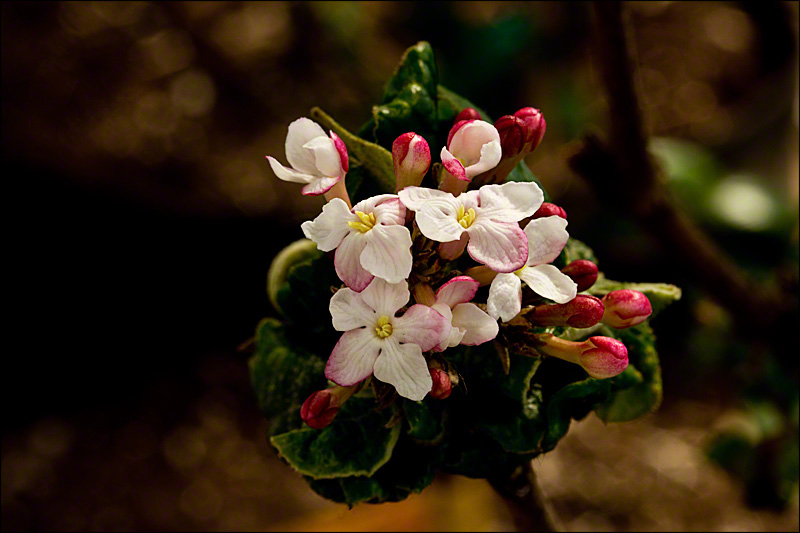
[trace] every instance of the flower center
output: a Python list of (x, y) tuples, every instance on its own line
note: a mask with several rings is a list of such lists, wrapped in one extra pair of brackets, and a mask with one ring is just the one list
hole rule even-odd
[(385, 315), (380, 317), (375, 328), (376, 334), (379, 338), (385, 338), (391, 335), (393, 331), (392, 325), (389, 322), (389, 318)]
[(520, 276), (521, 272), (524, 271), (527, 266), (528, 265), (523, 265), (521, 268), (513, 272), (515, 275)]
[(373, 228), (376, 223), (376, 221), (374, 213), (369, 213), (369, 214), (359, 211), (354, 212), (359, 217), (360, 222), (353, 221), (349, 221), (348, 224), (351, 228), (355, 229), (363, 233), (365, 233)]
[(465, 213), (465, 209), (463, 205), (460, 205), (457, 212), (457, 219), (460, 225), (465, 229), (469, 228), (475, 219), (476, 217), (476, 213), (474, 209), (470, 207)]

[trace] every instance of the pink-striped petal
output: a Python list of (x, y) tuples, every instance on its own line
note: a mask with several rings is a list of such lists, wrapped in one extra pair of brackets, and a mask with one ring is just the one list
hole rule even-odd
[(446, 304), (452, 309), (457, 305), (463, 303), (470, 302), (480, 286), (479, 282), (468, 276), (458, 276), (449, 280), (439, 288), (436, 294), (436, 302)]
[(498, 165), (502, 158), (502, 148), (499, 140), (494, 140), (483, 145), (480, 151), (480, 156), (478, 161), (465, 167), (465, 179), (470, 180), (475, 176), (492, 169)]
[(365, 327), (369, 328), (374, 325), (378, 318), (373, 309), (366, 304), (361, 297), (360, 293), (354, 291), (348, 288), (344, 288), (337, 291), (330, 300), (329, 307), (334, 328), (338, 331), (347, 331)]
[(414, 344), (399, 344), (393, 335), (384, 340), (381, 346), (380, 354), (374, 364), (374, 374), (377, 379), (394, 386), (400, 396), (416, 401), (421, 401), (430, 391), (432, 387), (432, 381), (425, 359), (419, 346)]
[(418, 345), (424, 351), (430, 350), (441, 343), (449, 335), (450, 322), (433, 308), (419, 304), (415, 304), (409, 308), (403, 316), (394, 319), (392, 337), (403, 343), (410, 343)]
[(485, 185), (479, 189), (480, 199), (480, 208), (478, 216), (501, 222), (517, 222), (535, 213), (542, 204), (544, 197), (540, 188), (534, 182), (508, 182), (501, 185)]
[(395, 196), (380, 203), (375, 206), (373, 212), (375, 216), (377, 224), (388, 225), (399, 225), (401, 226), (405, 224), (406, 208), (400, 201), (398, 197)]
[(307, 143), (313, 139), (319, 137), (327, 138), (323, 129), (315, 122), (305, 117), (301, 117), (289, 124), (285, 145), (286, 156), (289, 163), (293, 168), (301, 172), (314, 175), (318, 175), (315, 159), (313, 152), (303, 147)]
[(312, 139), (302, 146), (304, 148), (310, 150), (314, 155), (317, 174), (326, 177), (340, 177), (342, 174), (341, 161), (339, 153), (333, 140), (325, 135)]
[(317, 175), (301, 172), (284, 166), (271, 156), (266, 156), (267, 159), (273, 171), (280, 180), (292, 182), (307, 184), (317, 179)]
[(465, 181), (469, 181), (463, 163), (449, 152), (446, 148), (442, 148), (440, 155), (443, 165), (448, 172), (458, 179)]
[(340, 157), (340, 162), (341, 168), (344, 173), (348, 172), (349, 168), (349, 158), (345, 143), (341, 139), (338, 135), (332, 131), (329, 131), (330, 137), (334, 142), (335, 147)]
[(381, 350), (381, 343), (379, 338), (371, 328), (348, 331), (342, 335), (333, 350), (326, 365), (325, 375), (328, 379), (341, 386), (351, 386), (365, 379), (373, 373), (373, 368)]
[(361, 264), (360, 256), (368, 243), (363, 233), (355, 231), (349, 233), (342, 241), (336, 250), (334, 258), (334, 264), (337, 275), (348, 287), (357, 292), (362, 292), (370, 283), (374, 278), (373, 274), (369, 273)]
[(375, 278), (371, 284), (361, 292), (361, 296), (366, 304), (370, 306), (376, 312), (378, 316), (394, 317), (397, 311), (407, 303), (410, 297), (410, 293), (406, 282), (391, 284), (379, 278)]
[(412, 267), (411, 239), (409, 230), (403, 225), (377, 225), (365, 234), (367, 244), (360, 257), (361, 265), (370, 273), (391, 283), (398, 283), (408, 278)]
[(556, 215), (531, 220), (524, 229), (526, 235), (528, 239), (529, 255), (527, 262), (528, 267), (550, 263), (558, 257), (569, 239), (569, 235), (566, 230), (567, 220)]
[(341, 179), (338, 177), (322, 177), (316, 179), (302, 188), (301, 192), (303, 195), (314, 196), (322, 195), (330, 190)]
[(461, 303), (453, 308), (452, 327), (466, 331), (460, 344), (469, 345), (478, 345), (493, 339), (497, 336), (499, 329), (498, 322), (474, 304), (470, 303)]
[(479, 214), (474, 223), (466, 230), (471, 235), (467, 250), (470, 256), (477, 261), (484, 264), (496, 272), (505, 273), (513, 272), (525, 265), (528, 255), (528, 247), (527, 238), (525, 234), (516, 222), (498, 222), (482, 219)]
[(301, 229), (306, 237), (316, 243), (319, 250), (326, 252), (330, 251), (338, 247), (342, 241), (350, 232), (347, 222), (356, 218), (350, 211), (345, 202), (337, 197), (323, 205), (322, 212), (312, 221), (306, 221), (301, 224)]

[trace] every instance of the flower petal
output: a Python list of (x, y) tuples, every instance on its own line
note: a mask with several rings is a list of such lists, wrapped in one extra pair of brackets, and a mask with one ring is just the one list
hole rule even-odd
[(338, 177), (322, 177), (316, 179), (302, 188), (301, 192), (303, 195), (316, 196), (321, 195), (329, 191), (341, 179)]
[(525, 268), (519, 273), (519, 277), (537, 294), (561, 304), (571, 301), (577, 294), (577, 284), (568, 276), (564, 274), (557, 268), (550, 264), (544, 264)]
[(443, 303), (452, 308), (459, 304), (471, 301), (480, 286), (479, 282), (468, 276), (458, 276), (449, 280), (438, 289), (436, 293), (436, 303)]
[(313, 151), (315, 161), (315, 166), (321, 175), (327, 177), (340, 177), (343, 173), (340, 155), (333, 140), (326, 136), (322, 136), (312, 139), (303, 145), (303, 148)]
[(364, 301), (368, 305), (380, 316), (394, 317), (397, 311), (409, 301), (410, 293), (406, 282), (391, 284), (379, 278), (375, 278), (372, 282), (361, 294)]
[(391, 195), (394, 197), (377, 204), (373, 211), (377, 224), (388, 225), (405, 225), (406, 207), (402, 204), (397, 196)]
[(502, 158), (502, 149), (500, 141), (496, 140), (485, 144), (481, 148), (479, 161), (465, 168), (466, 179), (470, 180), (477, 175), (492, 169), (496, 167)]
[(419, 346), (412, 344), (399, 344), (392, 335), (382, 343), (380, 354), (374, 364), (374, 374), (377, 379), (394, 386), (399, 395), (414, 401), (421, 401), (432, 388), (432, 381), (425, 359)]
[(361, 266), (360, 257), (367, 244), (367, 241), (363, 233), (356, 231), (348, 234), (342, 241), (336, 251), (334, 258), (334, 264), (337, 275), (348, 287), (357, 292), (363, 291), (370, 283), (373, 280), (374, 276)]
[(480, 209), (477, 216), (503, 222), (517, 222), (535, 213), (544, 201), (543, 193), (536, 183), (530, 182), (508, 182), (501, 185), (485, 185), (479, 189), (480, 199)]
[(393, 194), (382, 194), (367, 198), (359, 202), (353, 207), (353, 211), (360, 211), (366, 213), (373, 213), (378, 205), (390, 200), (399, 198), (398, 196)]
[(319, 175), (316, 165), (315, 157), (313, 152), (303, 147), (308, 142), (317, 137), (327, 137), (323, 129), (315, 122), (305, 117), (301, 117), (289, 124), (285, 145), (286, 156), (289, 163), (295, 170), (314, 175)]
[(325, 376), (338, 385), (347, 387), (356, 384), (372, 374), (374, 365), (380, 353), (381, 343), (374, 331), (368, 328), (349, 331), (342, 335), (333, 350), (326, 365)]
[(474, 304), (470, 303), (461, 303), (453, 308), (453, 315), (452, 324), (454, 329), (458, 328), (465, 330), (465, 334), (461, 340), (461, 344), (468, 345), (478, 345), (493, 339), (497, 336), (499, 329), (498, 322)]
[(449, 333), (443, 337), (443, 340), (432, 350), (439, 352), (446, 350), (449, 347), (453, 347), (458, 345), (465, 334), (464, 330), (456, 327), (452, 327), (452, 311), (449, 306), (443, 303), (437, 303), (430, 307), (442, 315), (447, 321), (451, 325)]
[(408, 228), (400, 225), (376, 225), (365, 234), (367, 245), (361, 255), (360, 260), (363, 267), (372, 274), (391, 283), (398, 283), (408, 278), (412, 267), (412, 257), (411, 248), (412, 242)]
[[(447, 146), (448, 150), (456, 157), (460, 159), (466, 167), (476, 164), (481, 160), (483, 149), (485, 145), (496, 141), (499, 149), (500, 141), (499, 133), (493, 125), (487, 122), (480, 120), (473, 120), (466, 124), (455, 132)], [(498, 159), (491, 168), (499, 162), (499, 157)]]
[(442, 148), (440, 155), (443, 165), (448, 172), (458, 179), (466, 181), (469, 181), (463, 164), (445, 148)]
[(334, 141), (334, 145), (339, 153), (340, 158), (340, 162), (342, 170), (346, 173), (349, 169), (349, 158), (346, 146), (339, 136), (331, 130), (329, 130), (330, 138)]
[(415, 186), (409, 186), (399, 191), (397, 195), (405, 206), (413, 211), (419, 211), (425, 206), (431, 203), (442, 206), (451, 205), (456, 201), (452, 194), (443, 191)]
[(354, 291), (348, 288), (344, 288), (337, 291), (330, 300), (329, 307), (334, 328), (338, 331), (347, 331), (359, 328), (373, 326), (377, 319), (374, 310), (369, 307), (362, 299), (360, 293)]
[(418, 303), (409, 308), (403, 316), (394, 319), (393, 326), (393, 338), (397, 338), (401, 343), (412, 343), (420, 346), (423, 351), (432, 349), (446, 339), (450, 329), (450, 322), (433, 308)]
[(322, 212), (312, 221), (306, 221), (301, 224), (301, 229), (306, 237), (316, 243), (319, 250), (326, 252), (330, 251), (338, 247), (344, 238), (351, 231), (346, 222), (355, 218), (345, 202), (337, 197), (323, 205)]
[(280, 180), (307, 184), (318, 178), (316, 177), (318, 176), (297, 171), (293, 169), (284, 166), (271, 156), (266, 156), (267, 159), (273, 171)]
[(528, 247), (527, 238), (517, 222), (499, 222), (483, 219), (479, 216), (467, 230), (470, 235), (470, 241), (467, 250), (470, 256), (477, 261), (484, 264), (496, 272), (505, 273), (513, 272), (525, 265), (528, 254)]
[(550, 263), (558, 257), (569, 239), (569, 235), (566, 230), (567, 220), (556, 215), (531, 220), (524, 229), (528, 239), (529, 253), (527, 265), (532, 266)]
[(487, 312), (493, 319), (501, 318), (503, 322), (508, 322), (518, 315), (521, 309), (521, 303), (522, 295), (520, 278), (513, 274), (498, 274), (492, 282), (487, 302)]

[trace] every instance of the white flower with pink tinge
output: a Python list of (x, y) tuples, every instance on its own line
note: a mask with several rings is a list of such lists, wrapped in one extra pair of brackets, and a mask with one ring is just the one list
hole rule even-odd
[(316, 243), (319, 250), (326, 252), (336, 249), (334, 262), (337, 275), (350, 288), (358, 292), (364, 290), (376, 276), (391, 283), (397, 283), (404, 280), (409, 276), (412, 267), (411, 240), (409, 229), (404, 226), (406, 209), (396, 195), (385, 194), (363, 200), (350, 209), (342, 199), (334, 198), (323, 206), (322, 213), (313, 220), (304, 222), (301, 227), (306, 237)]
[(327, 363), (325, 373), (326, 377), (340, 386), (351, 386), (374, 374), (376, 379), (394, 386), (400, 396), (419, 402), (431, 391), (432, 381), (426, 359), (421, 352), (430, 350), (442, 343), (451, 328), (447, 319), (431, 307), (420, 304), (412, 305), (400, 318), (394, 315), (409, 301), (410, 295), (406, 282), (391, 284), (379, 278), (375, 278), (366, 289), (359, 293), (346, 288), (336, 292), (330, 302), (330, 310), (335, 330), (345, 332), (334, 348)]
[(529, 251), (526, 263), (522, 268), (512, 273), (502, 273), (497, 275), (491, 283), (487, 304), (487, 312), (494, 318), (501, 318), (503, 322), (510, 321), (520, 313), (522, 300), (521, 281), (525, 282), (535, 293), (561, 304), (571, 301), (577, 294), (577, 285), (572, 279), (550, 263), (557, 258), (570, 237), (566, 229), (567, 221), (559, 216), (554, 215), (547, 217), (531, 220), (524, 230), (528, 240)]
[(543, 202), (543, 193), (535, 183), (509, 182), (501, 185), (485, 185), (477, 191), (466, 192), (456, 197), (447, 192), (417, 187), (407, 187), (398, 193), (401, 200), (406, 207), (416, 212), (416, 221), (422, 234), (432, 240), (444, 243), (469, 239), (467, 250), (472, 258), (497, 272), (510, 273), (524, 266), (528, 256), (527, 237), (517, 222), (534, 214)]
[(329, 138), (318, 124), (307, 118), (302, 117), (289, 124), (285, 145), (286, 158), (292, 167), (288, 169), (271, 156), (266, 156), (273, 171), (281, 180), (305, 184), (301, 191), (305, 195), (320, 195), (326, 193), (344, 177), (349, 167), (349, 158), (343, 141), (331, 130)]
[(440, 155), (443, 165), (447, 171), (460, 180), (469, 181), (475, 176), (493, 168), (499, 163), (502, 157), (502, 151), (499, 133), (493, 125), (481, 120), (461, 120), (454, 125), (449, 134), (447, 144), (442, 150)]
[(452, 327), (447, 338), (434, 349), (434, 351), (443, 351), (447, 348), (459, 345), (478, 345), (493, 339), (497, 336), (499, 329), (496, 319), (494, 319), (476, 305), (470, 302), (480, 286), (479, 282), (468, 276), (459, 276), (453, 278), (440, 287), (436, 293), (436, 300), (432, 308), (448, 319)]

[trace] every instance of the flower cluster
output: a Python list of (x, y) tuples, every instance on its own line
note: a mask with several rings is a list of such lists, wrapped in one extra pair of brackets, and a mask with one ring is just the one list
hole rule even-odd
[[(496, 339), (502, 323), (515, 322), (519, 316), (536, 326), (590, 327), (602, 322), (616, 328), (631, 327), (650, 315), (649, 300), (637, 291), (614, 291), (602, 299), (577, 293), (591, 287), (597, 277), (597, 266), (588, 261), (575, 261), (560, 270), (553, 264), (569, 240), (566, 212), (556, 205), (544, 202), (544, 194), (535, 182), (505, 182), (510, 171), (543, 139), (545, 121), (540, 111), (529, 107), (500, 118), (494, 125), (481, 119), (477, 111), (467, 108), (458, 115), (440, 154), (442, 167), (437, 190), (420, 186), (431, 165), (431, 150), (426, 140), (412, 131), (399, 136), (391, 147), (397, 194), (380, 194), (352, 205), (343, 183), (349, 167), (346, 145), (332, 130), (328, 136), (318, 124), (304, 117), (290, 123), (286, 140), (287, 167), (267, 156), (274, 173), (282, 180), (303, 183), (303, 195), (324, 195), (327, 202), (317, 217), (302, 224), (302, 231), (321, 251), (333, 253), (336, 274), (344, 285), (331, 298), (329, 308), (334, 329), (343, 333), (329, 356), (324, 375), (336, 386), (310, 395), (300, 413), (308, 425), (317, 429), (330, 424), (342, 404), (370, 377), (394, 387), (398, 395), (418, 402), (428, 395), (442, 400), (451, 394), (451, 379), (441, 363), (444, 351), (462, 345), (475, 346)], [(583, 366), (590, 376), (601, 379), (617, 375), (628, 366), (626, 346), (612, 338), (595, 336), (582, 343), (564, 341), (547, 333), (533, 337), (532, 346), (540, 355), (556, 357)], [(538, 298), (539, 305), (523, 310), (523, 282)], [(450, 267), (465, 251), (474, 265), (463, 273)], [(480, 286), (489, 285), (486, 303), (473, 302)]]

